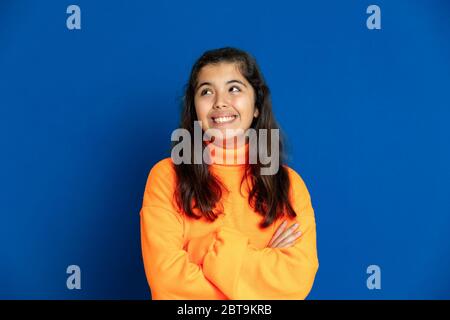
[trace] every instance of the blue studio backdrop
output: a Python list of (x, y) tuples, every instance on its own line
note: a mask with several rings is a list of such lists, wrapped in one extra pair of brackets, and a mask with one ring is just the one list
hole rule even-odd
[[(275, 114), (288, 140), (289, 163), (303, 178), (309, 189), (316, 215), (318, 250), (320, 266), (309, 299), (450, 299), (450, 169), (450, 2), (433, 0), (363, 1), (251, 1), (229, 2), (201, 1), (52, 1), (0, 0), (0, 299), (151, 299), (141, 259), (139, 215), (145, 183), (150, 169), (159, 160), (170, 155), (170, 134), (178, 126), (181, 96), (192, 64), (205, 50), (226, 46), (242, 48), (255, 56), (271, 89)], [(81, 289), (68, 290), (67, 284), (69, 265), (78, 265), (81, 271)], [(76, 5), (80, 10), (80, 28), (68, 28), (69, 5)], [(369, 28), (367, 8), (373, 4), (379, 8), (379, 28)], [(372, 289), (368, 284), (372, 265), (377, 266), (382, 286)]]

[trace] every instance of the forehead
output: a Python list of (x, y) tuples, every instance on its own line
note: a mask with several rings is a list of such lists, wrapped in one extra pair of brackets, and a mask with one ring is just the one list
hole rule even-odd
[(217, 64), (209, 64), (203, 67), (200, 71), (198, 75), (198, 81), (218, 82), (223, 81), (227, 81), (233, 79), (237, 79), (245, 81), (245, 79), (241, 73), (237, 64), (235, 63), (226, 63), (222, 62)]

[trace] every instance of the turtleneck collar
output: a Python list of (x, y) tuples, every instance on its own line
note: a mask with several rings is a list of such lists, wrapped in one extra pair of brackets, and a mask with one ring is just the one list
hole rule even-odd
[(237, 147), (236, 144), (232, 143), (231, 146), (225, 146), (217, 144), (210, 142), (205, 142), (205, 150), (209, 150), (209, 154), (211, 157), (210, 163), (215, 166), (238, 167), (244, 167), (249, 161), (249, 142), (244, 143)]

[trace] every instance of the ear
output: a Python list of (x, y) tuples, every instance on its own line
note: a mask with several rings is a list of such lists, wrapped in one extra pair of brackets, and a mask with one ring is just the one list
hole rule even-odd
[(256, 119), (259, 115), (259, 109), (257, 108), (255, 108), (254, 115), (254, 116)]

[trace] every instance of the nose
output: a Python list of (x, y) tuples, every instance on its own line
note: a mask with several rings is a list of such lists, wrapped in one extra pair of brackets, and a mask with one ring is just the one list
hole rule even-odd
[(214, 103), (213, 109), (216, 109), (227, 108), (229, 105), (227, 100), (225, 94), (219, 93), (217, 93), (215, 102)]

